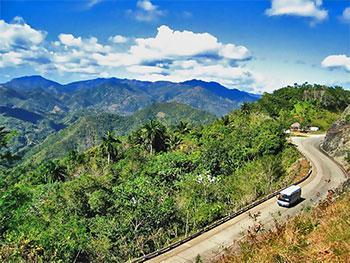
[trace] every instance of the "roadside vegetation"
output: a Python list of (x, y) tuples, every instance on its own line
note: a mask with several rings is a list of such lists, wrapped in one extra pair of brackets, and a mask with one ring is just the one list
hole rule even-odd
[[(232, 248), (228, 249), (227, 254), (217, 259), (214, 263), (267, 262), (265, 263), (286, 262), (300, 263), (309, 262), (349, 262), (350, 256), (350, 190), (349, 192), (350, 181), (346, 183), (348, 190), (339, 195), (335, 195), (333, 191), (329, 192), (327, 199), (319, 204), (316, 208), (305, 208), (303, 212), (286, 224), (278, 222), (278, 215), (275, 220), (275, 227), (271, 230), (263, 230), (257, 234), (255, 231), (249, 231), (247, 236), (242, 241), (238, 241)], [(262, 225), (259, 229), (263, 229)]]

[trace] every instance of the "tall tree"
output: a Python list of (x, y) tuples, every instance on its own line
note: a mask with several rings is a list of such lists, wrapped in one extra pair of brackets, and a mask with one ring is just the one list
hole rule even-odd
[(169, 136), (166, 140), (166, 141), (169, 146), (171, 150), (173, 150), (177, 149), (182, 142), (183, 141), (182, 137), (175, 134), (173, 134)]
[(111, 160), (115, 160), (117, 158), (118, 154), (117, 144), (120, 143), (121, 143), (115, 136), (114, 132), (108, 131), (107, 132), (106, 136), (102, 137), (103, 143), (102, 142), (102, 147), (103, 153), (107, 155), (108, 161), (108, 163), (109, 165)]
[(141, 127), (143, 139), (147, 147), (150, 154), (152, 154), (153, 150), (157, 152), (161, 151), (166, 149), (166, 127), (161, 123), (152, 119), (150, 119), (150, 121)]
[(15, 130), (10, 132), (11, 131), (6, 131), (4, 126), (3, 126), (1, 127), (0, 128), (0, 167), (3, 166), (7, 166), (7, 165), (12, 163), (14, 160), (18, 160), (20, 158), (16, 155), (13, 155), (10, 151), (8, 147), (8, 144), (12, 137), (16, 135), (16, 131)]
[(66, 167), (61, 165), (59, 161), (57, 160), (52, 160), (54, 161), (49, 161), (41, 166), (39, 170), (41, 181), (46, 184), (49, 183), (53, 183), (59, 181), (64, 182), (66, 178), (67, 174)]
[(184, 135), (190, 132), (191, 130), (191, 129), (188, 122), (179, 121), (181, 122), (175, 126), (174, 130), (176, 133)]

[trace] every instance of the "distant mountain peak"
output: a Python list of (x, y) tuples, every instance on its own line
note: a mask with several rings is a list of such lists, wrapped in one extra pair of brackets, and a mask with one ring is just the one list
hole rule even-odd
[(45, 78), (40, 75), (30, 75), (28, 76), (24, 76), (15, 78), (10, 81), (15, 80), (21, 80), (34, 79), (38, 80), (40, 79), (49, 81), (51, 81)]
[(45, 90), (50, 89), (48, 88), (55, 89), (61, 87), (62, 85), (58, 83), (51, 80), (49, 80), (39, 75), (33, 75), (29, 76), (25, 76), (12, 79), (12, 80), (5, 83), (3, 85), (7, 87), (19, 90), (26, 90), (38, 88)]

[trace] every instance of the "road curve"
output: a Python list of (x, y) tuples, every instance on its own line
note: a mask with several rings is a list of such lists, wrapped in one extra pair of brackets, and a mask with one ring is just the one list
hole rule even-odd
[[(313, 136), (309, 137), (294, 137), (293, 141), (301, 152), (311, 161), (313, 171), (311, 175), (307, 180), (300, 184), (302, 188), (302, 197), (306, 199), (292, 208), (283, 208), (278, 206), (275, 197), (261, 204), (250, 210), (250, 214), (261, 212), (259, 219), (265, 226), (272, 224), (274, 219), (285, 220), (290, 216), (296, 215), (303, 207), (307, 206), (314, 205), (327, 196), (328, 190), (336, 187), (346, 179), (346, 174), (337, 164), (320, 151), (318, 147), (324, 136)], [(166, 253), (147, 261), (151, 263), (185, 263), (194, 262), (197, 255), (200, 255), (203, 262), (210, 262), (213, 258), (222, 253), (223, 249), (233, 244), (233, 240), (242, 239), (242, 233), (255, 223), (249, 217), (247, 213), (244, 213), (223, 224), (172, 250)]]

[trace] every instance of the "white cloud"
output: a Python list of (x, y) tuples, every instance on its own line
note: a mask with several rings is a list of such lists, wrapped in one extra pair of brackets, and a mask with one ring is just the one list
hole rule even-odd
[(23, 49), (21, 50), (35, 49), (35, 45), (36, 46), (43, 42), (46, 36), (46, 32), (42, 31), (35, 30), (25, 23), (23, 19), (19, 17), (15, 17), (14, 22), (18, 23), (7, 23), (3, 20), (0, 20), (0, 51), (4, 52), (14, 50), (18, 50)]
[(137, 2), (137, 7), (146, 11), (153, 11), (157, 9), (158, 7), (154, 5), (148, 0), (141, 0)]
[(72, 34), (60, 34), (59, 37), (60, 42), (68, 48), (76, 48), (89, 52), (108, 52), (110, 49), (110, 47), (99, 44), (97, 38), (93, 37), (87, 38), (88, 39), (83, 39), (80, 37), (75, 38)]
[(48, 62), (47, 54), (47, 50), (43, 46), (45, 38), (47, 33), (43, 31), (36, 30), (31, 27), (24, 21), (22, 17), (17, 16), (13, 19), (12, 23), (7, 23), (3, 20), (0, 20), (0, 68), (7, 67), (16, 67), (21, 65), (30, 64), (40, 63), (44, 64)]
[(348, 57), (345, 55), (331, 55), (327, 57), (322, 61), (322, 66), (326, 68), (343, 68), (348, 71), (350, 72), (350, 56)]
[(148, 0), (139, 0), (136, 5), (137, 6), (137, 10), (133, 11), (134, 10), (127, 10), (126, 14), (134, 18), (139, 21), (144, 22), (149, 22), (157, 20), (160, 17), (165, 15), (165, 11), (159, 9), (158, 5), (154, 5)]
[(161, 67), (155, 66), (146, 66), (134, 65), (136, 66), (131, 66), (126, 68), (129, 72), (141, 74), (162, 73), (163, 69)]
[(339, 17), (342, 22), (346, 23), (350, 23), (350, 7), (349, 7), (345, 8), (345, 9), (342, 14), (343, 15)]
[(168, 69), (158, 69), (163, 71), (159, 73), (155, 72), (148, 72), (145, 74), (139, 74), (136, 78), (140, 80), (153, 81), (157, 81), (162, 80), (166, 81), (181, 82), (192, 79), (199, 79), (205, 81), (214, 81), (220, 83), (225, 86), (231, 88), (235, 88), (248, 90), (258, 92), (260, 92), (260, 86), (258, 82), (263, 79), (261, 75), (250, 70), (246, 68), (235, 67), (231, 67), (228, 65), (221, 64), (213, 65), (205, 65), (196, 63), (189, 68), (178, 68), (172, 67)]
[(128, 40), (129, 39), (125, 37), (120, 35), (116, 35), (113, 37), (109, 37), (109, 41), (111, 41), (115, 43), (126, 43)]
[(103, 1), (104, 0), (88, 0), (86, 7), (89, 8), (91, 8), (97, 4)]
[(175, 31), (164, 25), (159, 27), (156, 37), (152, 38), (140, 38), (136, 39), (136, 45), (131, 46), (129, 53), (132, 61), (136, 63), (150, 62), (158, 60), (167, 60), (186, 59), (191, 58), (197, 60), (215, 61), (219, 59), (244, 60), (249, 59), (251, 56), (249, 51), (246, 47), (240, 46), (236, 46), (232, 44), (225, 45), (221, 43), (213, 36), (207, 33), (194, 33), (190, 31)]
[[(248, 69), (236, 66), (232, 66), (235, 62), (247, 60), (251, 58), (251, 54), (247, 48), (243, 46), (237, 46), (233, 44), (224, 44), (220, 42), (213, 36), (208, 33), (196, 33), (189, 31), (175, 31), (164, 25), (159, 27), (155, 37), (145, 38), (137, 38), (127, 51), (121, 52), (112, 46), (103, 46), (99, 48), (87, 48), (85, 43), (92, 43), (98, 45), (97, 40), (93, 41), (70, 35), (59, 35), (59, 46), (64, 46), (60, 53), (56, 52), (54, 56), (55, 64), (60, 71), (86, 73), (95, 71), (100, 70), (112, 72), (119, 69), (123, 69), (134, 77), (139, 79), (158, 80), (184, 81), (189, 79), (196, 78), (211, 81), (217, 81), (231, 87), (239, 87), (243, 85), (247, 87), (255, 83), (254, 74)], [(109, 49), (109, 52), (99, 52), (97, 51)], [(83, 57), (87, 60), (85, 64), (81, 62)], [(116, 37), (112, 37), (108, 40), (112, 40)]]
[(23, 57), (21, 53), (20, 53), (12, 51), (9, 52), (4, 54), (0, 54), (0, 68), (3, 67), (8, 67), (20, 65), (24, 63)]
[(224, 47), (220, 50), (219, 54), (223, 57), (236, 60), (242, 60), (246, 59), (250, 57), (250, 53), (248, 49), (246, 47), (242, 46), (240, 46), (236, 47), (235, 45), (231, 44), (227, 44), (226, 46), (222, 46)]
[(91, 74), (94, 76), (98, 76), (99, 72), (103, 72), (107, 73), (104, 66), (109, 66), (103, 64), (98, 61), (99, 56), (103, 56), (107, 57), (110, 51), (113, 55), (113, 50), (111, 46), (107, 45), (103, 45), (99, 43), (97, 38), (93, 37), (88, 38), (76, 37), (71, 34), (60, 34), (58, 37), (59, 41), (55, 41), (52, 46), (53, 46), (53, 50), (51, 56), (51, 60), (52, 62), (50, 66), (58, 70), (61, 74), (68, 73), (74, 73)]
[[(46, 33), (33, 29), (19, 18), (17, 24), (8, 24), (0, 19), (0, 67), (32, 66), (35, 70), (41, 73), (55, 73), (61, 76), (92, 77), (107, 77), (122, 73), (122, 75), (139, 79), (182, 81), (195, 78), (210, 81), (216, 81), (231, 88), (256, 89), (260, 80), (259, 75), (239, 64), (239, 61), (245, 61), (251, 58), (249, 50), (243, 46), (237, 46), (232, 43), (225, 44), (218, 41), (216, 37), (208, 33), (197, 33), (189, 31), (181, 31), (173, 30), (165, 25), (158, 27), (157, 33), (154, 37), (144, 38), (136, 38), (135, 42), (129, 43), (129, 48), (125, 50), (121, 49), (119, 45), (104, 45), (95, 37), (86, 38), (65, 33), (59, 34), (57, 40), (52, 42), (45, 41)], [(108, 40), (115, 43), (124, 43), (129, 39), (120, 35), (113, 35)], [(150, 10), (154, 7), (145, 5), (145, 9)], [(17, 42), (23, 38), (22, 45)]]
[(328, 18), (328, 10), (322, 9), (321, 4), (322, 6), (322, 0), (271, 0), (271, 8), (266, 10), (265, 14), (269, 16), (274, 16), (287, 15), (303, 17), (308, 17), (313, 19), (313, 23), (322, 21)]

